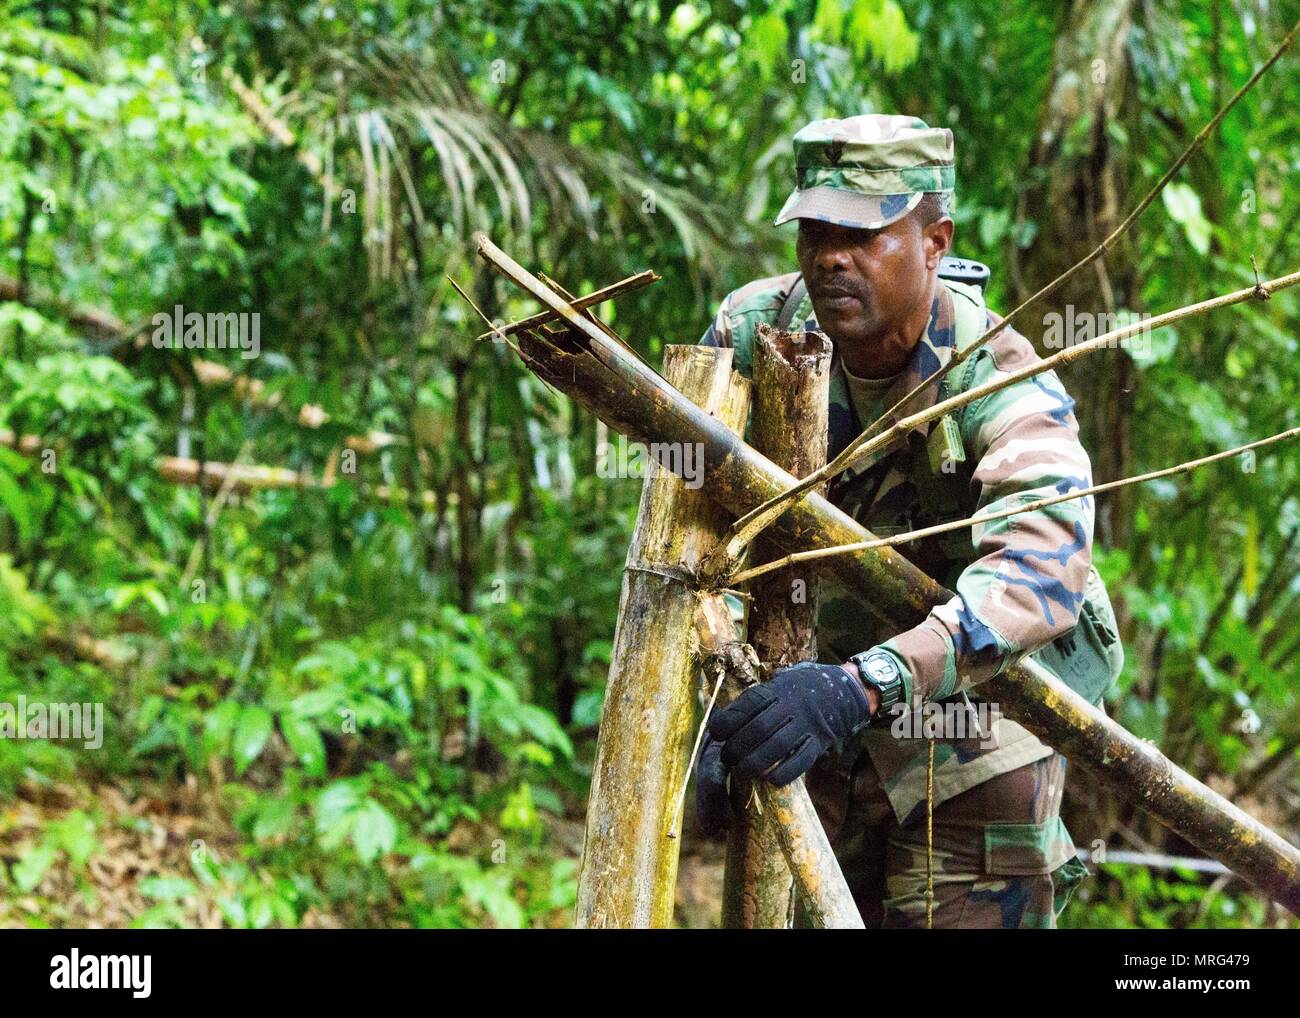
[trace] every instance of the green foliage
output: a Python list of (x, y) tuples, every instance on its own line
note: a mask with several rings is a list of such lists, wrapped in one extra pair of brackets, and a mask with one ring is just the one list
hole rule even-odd
[[(187, 927), (203, 915), (238, 928), (311, 925), (516, 926), (566, 924), (576, 896), (575, 854), (638, 482), (600, 476), (596, 422), (521, 369), (446, 282), (456, 277), (491, 319), (519, 318), (537, 308), (474, 264), (467, 240), (477, 228), (576, 292), (652, 267), (663, 280), (598, 310), (653, 364), (667, 343), (695, 342), (729, 288), (793, 264), (793, 231), (769, 228), (790, 187), (789, 134), (814, 118), (894, 110), (954, 129), (958, 159), (957, 251), (993, 266), (991, 306), (1006, 311), (1054, 210), (1024, 206), (1065, 20), (1056, 4), (973, 5), (952, 0), (780, 0), (743, 4), (424, 0), (183, 5), (141, 0), (126, 6), (6, 4), (0, 23), (0, 503), (0, 698), (104, 704), (103, 747), (53, 740), (0, 740), (0, 796), (37, 804), (79, 788), (86, 798), (47, 812), (39, 832), (0, 833), (0, 885), (38, 903), (20, 922), (74, 923), (76, 903), (106, 894), (93, 863), (153, 823), (109, 808), (109, 787), (137, 805), (151, 796), (206, 819), (202, 838), (171, 831), (166, 862), (132, 880), (130, 923)], [(1296, 598), (1297, 458), (1281, 451), (1142, 488), (1128, 539), (1095, 555), (1119, 608), (1128, 658), (1111, 713), (1203, 777), (1243, 784), (1272, 753), (1295, 754)], [(1162, 310), (1253, 282), (1252, 253), (1268, 275), (1292, 267), (1295, 207), (1282, 186), (1300, 156), (1282, 65), (1266, 79), (1143, 218), (1136, 243), (1111, 254), (1134, 265), (1133, 311)], [(1131, 445), (1138, 470), (1177, 462), (1297, 424), (1296, 299), (1276, 299), (1161, 331), (1131, 357)], [(1121, 166), (1126, 209), (1275, 43), (1284, 13), (1261, 9), (1247, 32), (1225, 9), (1215, 46), (1211, 3), (1135, 9), (1124, 104), (1100, 135)], [(1182, 876), (1114, 866), (1075, 895), (1070, 925), (1251, 925), (1270, 921), (1257, 896)], [(150, 321), (175, 307), (260, 314), (262, 356), (153, 348)], [(183, 452), (196, 461), (274, 465), (335, 486), (223, 491), (163, 481), (158, 459)], [(1286, 764), (1249, 793), (1287, 835)], [(274, 141), (233, 90), (236, 75), (295, 136)], [(1089, 153), (1099, 138), (1079, 116), (1060, 139), (1064, 160)], [(241, 384), (202, 384), (198, 356), (233, 372)], [(398, 439), (348, 458), (372, 430)]]
[(1243, 892), (1239, 884), (1225, 890), (1189, 870), (1156, 871), (1134, 866), (1102, 866), (1100, 874), (1086, 881), (1067, 906), (1059, 921), (1062, 928), (1085, 928), (1162, 929), (1192, 927), (1205, 928), (1259, 928), (1277, 923), (1277, 909), (1256, 895)]

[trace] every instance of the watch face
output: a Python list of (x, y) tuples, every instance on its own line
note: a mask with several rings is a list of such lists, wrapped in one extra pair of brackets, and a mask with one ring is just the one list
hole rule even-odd
[(881, 683), (886, 683), (896, 680), (899, 676), (898, 668), (890, 658), (882, 655), (869, 658), (864, 662), (867, 675), (874, 680)]

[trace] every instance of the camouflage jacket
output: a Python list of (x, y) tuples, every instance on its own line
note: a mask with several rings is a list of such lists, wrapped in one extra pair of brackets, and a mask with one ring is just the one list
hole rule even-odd
[[(819, 655), (836, 663), (875, 646), (892, 655), (901, 670), (907, 703), (960, 699), (971, 705), (968, 691), (1030, 653), (1094, 704), (1119, 672), (1122, 656), (1106, 591), (1091, 563), (1094, 500), (1087, 497), (902, 546), (896, 549), (957, 593), (919, 624), (902, 633), (884, 632), (857, 599), (824, 577), (818, 617)], [(943, 468), (953, 476), (940, 477), (927, 448), (930, 425), (922, 426), (832, 480), (829, 499), (880, 537), (1008, 507), (1091, 485), (1090, 460), (1079, 442), (1072, 401), (1053, 371), (1020, 382), (968, 405), (955, 415), (966, 460)], [(1048, 756), (1053, 751), (1017, 724), (985, 709), (978, 717), (996, 719), (964, 738), (941, 739), (936, 747), (935, 802), (943, 801), (993, 776)], [(884, 722), (867, 727), (862, 737), (900, 822), (925, 803), (927, 744), (918, 724), (906, 729)], [(727, 295), (701, 343), (734, 348), (736, 369), (749, 377), (757, 324), (774, 324), (798, 273), (755, 281)], [(951, 359), (957, 342), (956, 301), (972, 301), (967, 288), (940, 280), (926, 332), (882, 403), (887, 409)], [(1030, 342), (1008, 327), (941, 383), (933, 383), (909, 405), (912, 413), (1038, 360)], [(857, 420), (837, 353), (831, 364), (828, 455), (836, 455), (871, 422)], [(792, 320), (810, 331), (818, 326), (807, 296)], [(977, 303), (980, 331), (999, 319)]]

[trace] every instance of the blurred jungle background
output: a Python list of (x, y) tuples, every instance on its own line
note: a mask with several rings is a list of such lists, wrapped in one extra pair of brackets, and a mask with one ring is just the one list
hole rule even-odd
[[(563, 926), (571, 922), (586, 796), (624, 557), (641, 482), (598, 469), (598, 423), (524, 371), (447, 283), (457, 278), (489, 317), (510, 320), (537, 310), (469, 257), (475, 228), (577, 293), (651, 267), (663, 281), (598, 309), (655, 366), (665, 344), (696, 342), (729, 288), (793, 265), (793, 232), (769, 226), (792, 181), (790, 135), (810, 119), (871, 111), (911, 113), (955, 131), (958, 162), (957, 252), (991, 265), (990, 305), (1003, 312), (1099, 242), (1300, 17), (1300, 3), (1242, 0), (963, 3), (944, 0), (641, 0), (78, 2), (2, 3), (0, 68), (0, 701), (102, 702), (104, 743), (0, 739), (0, 925)], [(1293, 842), (1300, 840), (1296, 671), (1300, 668), (1300, 458), (1285, 445), (1100, 501), (1097, 559), (1119, 608), (1129, 662), (1109, 712)], [(1160, 311), (1244, 286), (1300, 265), (1296, 53), (1289, 54), (1242, 102), (1119, 246), (1019, 326), (1038, 342), (1047, 311)], [(1100, 481), (1226, 449), (1299, 423), (1295, 292), (1163, 329), (1142, 352), (1109, 351), (1065, 372)], [(1074, 896), (1065, 926), (1285, 926), (1285, 913), (1225, 874), (1108, 863)], [(1188, 856), (1194, 851), (1075, 771), (1065, 816), (1079, 846)], [(260, 351), (156, 349), (152, 316), (174, 309), (260, 314)], [(688, 825), (678, 896), (682, 925), (717, 923), (721, 849), (699, 844)]]

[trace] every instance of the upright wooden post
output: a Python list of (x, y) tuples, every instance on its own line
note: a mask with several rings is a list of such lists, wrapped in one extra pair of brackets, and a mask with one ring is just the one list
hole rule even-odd
[[(659, 466), (646, 478), (627, 560), (591, 786), (575, 922), (576, 927), (665, 927), (671, 924), (680, 839), (666, 836), (675, 823), (678, 795), (685, 781), (694, 713), (692, 699), (698, 647), (695, 620), (699, 597), (689, 578), (724, 530), (728, 517), (703, 495), (696, 470), (703, 470), (702, 449), (689, 444), (651, 448), (689, 479), (685, 481)], [(731, 350), (674, 345), (665, 355), (664, 376), (685, 396), (733, 431), (743, 428), (749, 408), (750, 384), (731, 370)]]
[[(831, 343), (822, 333), (784, 332), (760, 324), (754, 356), (751, 438), (754, 448), (800, 479), (823, 465), (826, 459)], [(751, 783), (733, 783), (733, 824), (729, 831), (724, 875), (723, 926), (729, 928), (784, 928), (788, 920), (792, 882), (771, 813), (754, 811)], [(748, 636), (759, 658), (763, 679), (780, 667), (816, 658), (817, 574), (811, 569), (786, 568), (759, 578), (752, 586)], [(755, 546), (757, 561), (766, 561), (782, 553), (764, 537)]]

